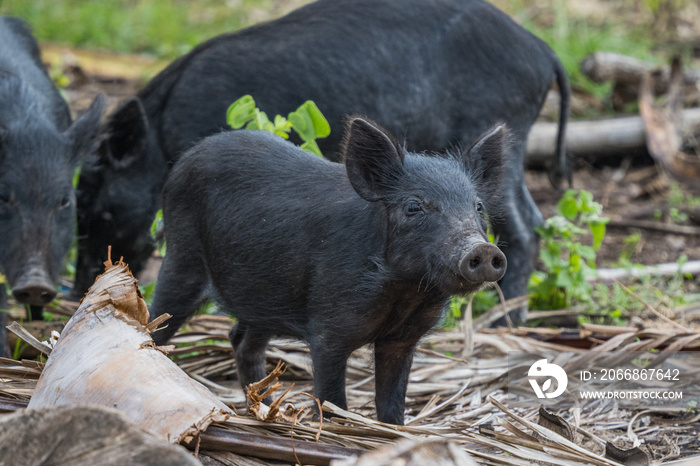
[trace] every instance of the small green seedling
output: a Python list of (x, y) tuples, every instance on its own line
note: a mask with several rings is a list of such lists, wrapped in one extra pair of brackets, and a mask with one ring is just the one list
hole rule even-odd
[[(601, 216), (602, 206), (594, 201), (591, 192), (568, 190), (557, 205), (558, 214), (546, 220), (544, 224), (536, 229), (542, 239), (542, 247), (540, 253), (540, 259), (546, 271), (533, 273), (530, 280), (531, 307), (537, 309), (560, 309), (570, 306), (573, 301), (589, 301), (592, 289), (592, 285), (585, 280), (594, 273), (596, 252), (600, 247), (606, 232), (606, 225), (609, 219)], [(591, 246), (581, 244), (580, 238), (585, 232), (585, 226), (589, 229), (593, 240)]]
[(227, 123), (234, 129), (265, 130), (269, 131), (285, 139), (289, 139), (289, 133), (293, 130), (297, 133), (303, 142), (300, 147), (322, 157), (321, 152), (315, 139), (327, 137), (330, 133), (330, 127), (326, 119), (313, 101), (306, 101), (295, 111), (288, 114), (287, 118), (277, 114), (273, 120), (269, 119), (266, 113), (257, 108), (253, 96), (245, 95), (233, 103), (227, 110)]
[(166, 243), (162, 233), (163, 223), (163, 212), (160, 208), (156, 213), (155, 217), (152, 223), (150, 231), (152, 237), (156, 243), (158, 251), (161, 257), (165, 257), (166, 251)]

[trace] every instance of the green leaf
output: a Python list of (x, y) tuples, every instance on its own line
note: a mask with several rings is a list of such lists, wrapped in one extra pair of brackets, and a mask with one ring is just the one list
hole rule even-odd
[(240, 129), (255, 117), (256, 109), (256, 105), (252, 96), (248, 95), (244, 95), (229, 106), (226, 115), (227, 124), (234, 129)]
[(155, 218), (152, 223), (150, 230), (152, 238), (157, 241), (157, 248), (161, 256), (165, 258), (166, 250), (166, 241), (158, 238), (158, 234), (163, 225), (163, 213), (162, 208), (156, 212)]
[(577, 253), (584, 258), (590, 261), (595, 261), (596, 255), (594, 248), (584, 245), (579, 245)]
[(314, 102), (309, 100), (300, 106), (298, 110), (308, 116), (314, 129), (316, 139), (328, 137), (330, 134), (330, 125), (320, 110)]
[(285, 118), (280, 115), (276, 115), (274, 119), (274, 125), (273, 132), (283, 138), (288, 140), (289, 136), (288, 134), (291, 130), (292, 126), (290, 122)]
[(576, 219), (580, 211), (580, 203), (576, 196), (576, 190), (567, 190), (564, 194), (561, 199), (557, 205), (557, 211), (563, 216), (567, 219), (572, 221)]
[(81, 171), (81, 167), (79, 166), (75, 168), (72, 180), (72, 185), (74, 189), (76, 189), (78, 185)]
[(605, 238), (605, 224), (608, 223), (608, 218), (592, 221), (588, 224), (588, 228), (590, 228), (593, 239), (593, 250), (597, 251), (603, 243), (603, 238)]
[(304, 142), (300, 147), (311, 152), (320, 157), (324, 157), (323, 156), (315, 140), (311, 140)]
[(274, 133), (275, 133), (275, 128), (274, 124), (270, 121), (268, 120), (263, 123), (263, 129), (269, 132)]
[(288, 119), (291, 123), (292, 127), (299, 135), (302, 140), (306, 142), (314, 140), (318, 138), (326, 138), (330, 133), (330, 127), (326, 119), (322, 114), (314, 102), (309, 100), (300, 106), (296, 111), (289, 114)]
[(598, 204), (593, 201), (593, 194), (585, 190), (581, 190), (578, 192), (578, 196), (580, 208), (581, 212), (588, 212), (595, 211)]
[(159, 209), (156, 213), (155, 217), (150, 228), (151, 238), (156, 239), (158, 231), (163, 221), (163, 213), (162, 209)]
[(268, 130), (272, 125), (266, 113), (256, 108), (254, 114), (255, 121), (259, 129), (264, 130)]

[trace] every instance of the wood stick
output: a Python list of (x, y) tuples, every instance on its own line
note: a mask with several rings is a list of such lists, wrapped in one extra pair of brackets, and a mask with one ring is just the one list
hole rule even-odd
[(700, 261), (690, 261), (680, 265), (677, 263), (664, 263), (656, 265), (639, 268), (624, 268), (604, 269), (606, 268), (597, 269), (597, 276), (589, 280), (595, 282), (600, 281), (606, 283), (611, 283), (617, 280), (621, 280), (632, 277), (650, 276), (651, 275), (664, 276), (675, 275), (676, 273), (696, 275), (700, 274)]
[(629, 219), (631, 220), (610, 220), (607, 225), (609, 228), (635, 228), (656, 231), (670, 234), (692, 236), (700, 236), (700, 227), (695, 226), (670, 224), (655, 221), (637, 220)]
[[(218, 428), (211, 428), (200, 434), (201, 439), (200, 450), (220, 450), (248, 456), (294, 463), (328, 465), (332, 460), (349, 457), (354, 455), (359, 456), (366, 452), (362, 450), (327, 444), (321, 444), (303, 440), (282, 439), (278, 436), (272, 437), (270, 436), (233, 432)], [(194, 448), (196, 442), (192, 442), (186, 445), (190, 449)]]
[(0, 413), (4, 413), (13, 412), (27, 407), (28, 401), (16, 399), (8, 399), (4, 398), (0, 400)]
[(17, 322), (12, 322), (7, 328), (21, 339), (34, 348), (40, 352), (48, 356), (52, 350), (49, 346), (46, 345), (41, 342), (25, 329)]

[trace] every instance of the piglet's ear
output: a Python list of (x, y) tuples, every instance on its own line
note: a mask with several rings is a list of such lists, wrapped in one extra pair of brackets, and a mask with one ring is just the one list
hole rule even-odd
[(403, 152), (379, 126), (368, 120), (360, 118), (352, 118), (346, 131), (344, 146), (344, 158), (348, 177), (353, 187), (360, 197), (370, 202), (374, 202), (385, 198), (403, 172)]
[(97, 147), (97, 135), (104, 106), (104, 96), (101, 92), (94, 100), (88, 109), (77, 118), (66, 132), (72, 144), (72, 156), (71, 161), (74, 165), (78, 165), (85, 156), (95, 151)]
[(506, 153), (508, 149), (510, 136), (505, 124), (496, 124), (483, 133), (462, 156), (463, 162), (472, 179), (479, 185), (484, 188), (499, 183), (503, 176), (506, 168)]

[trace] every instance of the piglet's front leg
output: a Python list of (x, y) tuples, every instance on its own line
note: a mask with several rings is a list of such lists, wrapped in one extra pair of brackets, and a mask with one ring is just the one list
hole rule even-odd
[(399, 425), (404, 425), (405, 400), (408, 380), (412, 363), (414, 349), (416, 345), (415, 341), (406, 342), (402, 341), (380, 340), (375, 343), (375, 370), (376, 392), (375, 400), (378, 421)]

